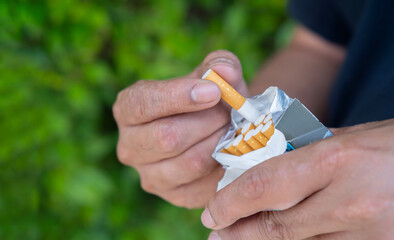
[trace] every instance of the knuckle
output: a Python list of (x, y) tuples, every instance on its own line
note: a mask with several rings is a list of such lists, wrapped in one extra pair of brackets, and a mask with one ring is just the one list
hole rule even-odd
[(194, 151), (190, 153), (186, 151), (186, 158), (187, 168), (190, 172), (194, 173), (198, 176), (204, 175), (206, 173), (210, 170), (211, 164), (210, 164), (212, 160), (210, 156), (211, 155), (205, 155), (200, 151)]
[(118, 93), (116, 102), (113, 106), (113, 111), (114, 117), (118, 120), (127, 116), (128, 120), (131, 124), (138, 123), (140, 118), (144, 117), (147, 114), (146, 109), (148, 109), (146, 105), (146, 91), (149, 91), (149, 81), (145, 80), (139, 80), (134, 84)]
[(241, 182), (241, 187), (239, 188), (244, 190), (240, 192), (240, 195), (241, 193), (243, 198), (251, 200), (255, 200), (260, 199), (267, 195), (268, 194), (271, 183), (270, 182), (271, 175), (267, 170), (266, 168), (257, 168), (250, 170), (249, 174), (247, 174), (245, 180)]
[(178, 206), (188, 209), (192, 209), (198, 207), (200, 207), (200, 204), (189, 197), (183, 197), (181, 200), (180, 205), (178, 205)]
[(155, 193), (155, 188), (156, 190), (155, 186), (154, 182), (153, 182), (146, 177), (142, 177), (144, 176), (142, 174), (140, 180), (141, 188), (146, 192), (151, 193)]
[(222, 222), (231, 223), (236, 222), (238, 216), (237, 213), (240, 210), (237, 208), (229, 208), (225, 206), (230, 206), (229, 202), (230, 200), (227, 194), (222, 191), (220, 191), (217, 193), (209, 200), (208, 207), (216, 223), (219, 224), (224, 223)]
[(264, 212), (260, 213), (260, 216), (258, 222), (258, 228), (260, 235), (264, 236), (265, 238), (264, 239), (274, 240), (283, 239), (290, 240), (294, 239), (294, 237), (289, 228), (276, 212), (268, 211), (269, 212)]
[(144, 89), (147, 84), (147, 80), (139, 80), (134, 84), (130, 87), (128, 88), (126, 93), (127, 95), (125, 106), (127, 108), (123, 111), (127, 111), (129, 116), (135, 121), (139, 121), (137, 120), (145, 115), (146, 111), (145, 100), (145, 94), (141, 94), (141, 92), (144, 92)]
[(172, 204), (176, 206), (181, 207), (188, 208), (190, 203), (191, 202), (187, 200), (187, 195), (183, 192), (185, 191), (178, 191), (180, 190), (174, 192), (174, 193), (167, 197), (167, 200)]
[(363, 196), (358, 198), (343, 206), (334, 211), (334, 219), (343, 222), (347, 223), (351, 222), (355, 223), (359, 222), (372, 221), (376, 219), (389, 210), (391, 203), (391, 201), (387, 199), (368, 196), (367, 197)]
[(167, 153), (171, 153), (177, 151), (180, 145), (181, 141), (181, 131), (179, 125), (176, 120), (167, 119), (165, 120), (156, 121), (154, 127), (153, 127), (155, 138), (157, 142), (157, 145), (160, 151)]
[(175, 206), (180, 207), (184, 207), (184, 202), (183, 198), (179, 197), (175, 198), (173, 198), (168, 200), (169, 202)]
[(119, 102), (121, 97), (120, 96), (122, 92), (119, 92), (116, 99), (115, 103), (113, 105), (112, 109), (113, 115), (115, 120), (117, 121), (121, 118), (122, 114), (122, 110), (121, 105)]
[(117, 148), (117, 155), (119, 162), (125, 165), (130, 165), (129, 158), (130, 160), (130, 157), (129, 150), (118, 143)]
[(316, 148), (314, 154), (318, 156), (316, 156), (317, 161), (314, 162), (319, 170), (329, 171), (333, 171), (339, 168), (345, 164), (349, 160), (350, 146), (342, 141), (322, 141), (316, 144)]

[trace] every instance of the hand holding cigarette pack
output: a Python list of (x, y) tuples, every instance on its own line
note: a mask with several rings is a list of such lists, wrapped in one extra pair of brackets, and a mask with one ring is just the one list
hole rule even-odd
[(214, 151), (212, 157), (221, 164), (226, 170), (223, 178), (219, 181), (217, 189), (220, 190), (250, 168), (268, 159), (319, 140), (333, 135), (309, 110), (296, 99), (290, 98), (282, 91), (276, 87), (270, 87), (262, 94), (246, 99), (214, 71), (210, 69), (204, 75), (202, 79), (213, 81), (219, 86), (222, 95), (222, 99), (228, 103), (233, 109), (231, 113), (231, 125), (225, 135), (221, 138)]

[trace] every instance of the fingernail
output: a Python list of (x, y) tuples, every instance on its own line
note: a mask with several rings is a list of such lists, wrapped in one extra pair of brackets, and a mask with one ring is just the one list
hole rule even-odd
[(202, 80), (192, 88), (191, 95), (192, 100), (197, 103), (208, 103), (220, 98), (221, 93), (219, 87), (214, 83), (210, 81), (206, 80)]
[(211, 232), (211, 233), (208, 238), (208, 240), (221, 240), (221, 239), (218, 233), (216, 232)]
[(204, 226), (208, 228), (212, 228), (216, 226), (216, 224), (213, 219), (208, 209), (206, 207), (201, 216), (201, 220)]
[(209, 69), (210, 68), (211, 68), (216, 65), (227, 65), (233, 67), (234, 67), (234, 63), (233, 60), (226, 58), (216, 58), (212, 60), (207, 64)]

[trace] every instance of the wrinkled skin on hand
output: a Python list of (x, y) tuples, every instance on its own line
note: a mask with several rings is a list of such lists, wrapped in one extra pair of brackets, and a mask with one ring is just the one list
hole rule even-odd
[[(209, 239), (233, 240), (252, 239), (262, 240), (267, 239), (326, 239), (357, 240), (377, 239), (385, 240), (393, 239), (394, 229), (394, 119), (385, 121), (369, 123), (341, 129), (334, 129), (335, 136), (268, 160), (254, 167), (219, 192), (210, 200), (206, 209), (202, 215), (202, 220), (205, 226), (215, 230), (211, 234)], [(273, 212), (272, 209), (281, 209)]]
[(117, 146), (117, 154), (121, 163), (133, 167), (139, 172), (142, 188), (146, 191), (159, 196), (175, 205), (189, 208), (203, 207), (216, 191), (216, 187), (223, 174), (223, 170), (219, 164), (211, 158), (211, 154), (220, 138), (225, 132), (230, 119), (230, 108), (220, 101), (221, 94), (219, 88), (212, 82), (205, 80), (201, 80), (201, 77), (210, 67), (223, 77), (236, 89), (244, 95), (248, 95), (239, 60), (235, 55), (227, 51), (219, 50), (208, 55), (200, 66), (187, 76), (163, 81), (151, 81), (141, 80), (120, 92), (113, 107), (113, 113), (119, 129), (119, 138)]

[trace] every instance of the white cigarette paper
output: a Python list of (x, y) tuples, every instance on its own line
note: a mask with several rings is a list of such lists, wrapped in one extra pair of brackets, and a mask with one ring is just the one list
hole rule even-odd
[(251, 122), (254, 122), (261, 114), (253, 105), (238, 92), (220, 76), (216, 72), (210, 69), (202, 76), (202, 79), (208, 80), (213, 82), (217, 84), (220, 89), (222, 99), (226, 102), (246, 119)]

